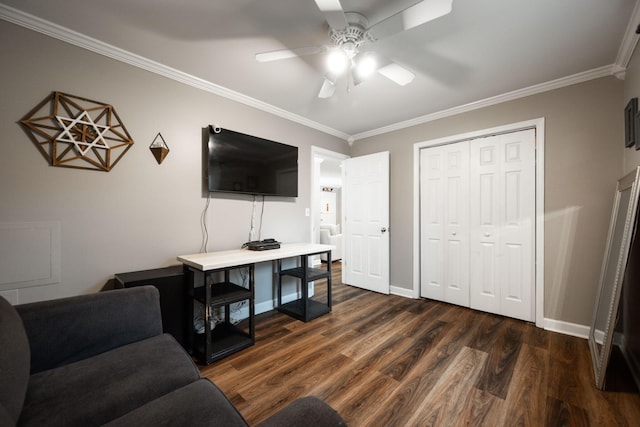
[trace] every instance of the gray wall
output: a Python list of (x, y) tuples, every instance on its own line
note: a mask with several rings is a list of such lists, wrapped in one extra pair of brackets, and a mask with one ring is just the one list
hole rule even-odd
[[(107, 58), (0, 20), (0, 91), (2, 98), (0, 102), (0, 223), (43, 221), (58, 221), (61, 225), (61, 282), (57, 284), (21, 289), (17, 294), (20, 303), (61, 297), (97, 291), (116, 273), (178, 264), (175, 256), (199, 252), (202, 238), (200, 216), (206, 201), (201, 192), (201, 129), (211, 123), (299, 147), (299, 197), (295, 199), (267, 199), (264, 215), (262, 237), (275, 237), (285, 242), (310, 241), (310, 218), (305, 216), (305, 209), (310, 207), (310, 166), (312, 145), (346, 153), (349, 147), (344, 141), (247, 106)], [(52, 91), (60, 91), (113, 105), (136, 143), (110, 173), (50, 167), (17, 122)], [(222, 198), (215, 196), (209, 207), (209, 250), (221, 250), (239, 247), (249, 236), (253, 197)], [(148, 148), (158, 132), (162, 134), (171, 151), (162, 165), (158, 165)], [(271, 288), (264, 286), (257, 289), (256, 302), (268, 301), (272, 296)], [(259, 272), (259, 280), (270, 280), (270, 264)]]
[(430, 122), (378, 136), (356, 141), (351, 150), (353, 157), (385, 150), (390, 151), (391, 229), (391, 286), (413, 289), (413, 256), (411, 243), (419, 234), (413, 227), (413, 145), (418, 142), (544, 117), (546, 121), (545, 152), (545, 318), (589, 326), (598, 283), (616, 180), (621, 176), (623, 168), (623, 82), (613, 77), (595, 80)]
[[(623, 109), (632, 97), (640, 98), (640, 53), (637, 48), (636, 48), (627, 69), (624, 86), (624, 98), (622, 107)], [(635, 148), (630, 148), (624, 150), (624, 171), (629, 172), (639, 165), (640, 165), (640, 151), (636, 151)]]

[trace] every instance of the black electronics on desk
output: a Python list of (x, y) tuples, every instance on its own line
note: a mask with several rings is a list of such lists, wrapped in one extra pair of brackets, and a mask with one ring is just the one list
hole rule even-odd
[(259, 241), (251, 241), (244, 244), (243, 247), (255, 251), (260, 251), (276, 249), (280, 249), (280, 243), (274, 239), (270, 238)]

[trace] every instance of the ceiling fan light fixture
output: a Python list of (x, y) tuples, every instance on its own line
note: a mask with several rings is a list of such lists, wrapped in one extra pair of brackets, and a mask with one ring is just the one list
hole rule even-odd
[(358, 55), (355, 60), (354, 72), (361, 81), (369, 77), (376, 71), (377, 67), (377, 60), (373, 52), (363, 52)]
[(340, 75), (344, 73), (347, 69), (349, 64), (349, 59), (346, 53), (341, 49), (336, 49), (327, 54), (327, 68), (329, 73), (333, 75)]

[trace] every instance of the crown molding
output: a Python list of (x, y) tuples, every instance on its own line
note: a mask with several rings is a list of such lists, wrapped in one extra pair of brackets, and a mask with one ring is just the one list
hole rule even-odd
[(349, 138), (348, 134), (248, 96), (149, 59), (114, 46), (19, 10), (0, 3), (0, 19), (4, 20), (62, 41), (107, 57), (199, 89), (249, 106), (302, 125), (345, 140)]
[(637, 0), (623, 37), (614, 65), (615, 66), (614, 75), (619, 78), (624, 79), (625, 73), (638, 42), (639, 36), (636, 32), (636, 30), (640, 21), (640, 0)]
[(481, 100), (422, 116), (369, 131), (357, 134), (352, 136), (353, 140), (358, 140), (391, 132), (452, 116), (468, 112), (482, 108), (522, 98), (599, 78), (612, 75), (616, 69), (614, 65), (609, 65), (536, 85)]

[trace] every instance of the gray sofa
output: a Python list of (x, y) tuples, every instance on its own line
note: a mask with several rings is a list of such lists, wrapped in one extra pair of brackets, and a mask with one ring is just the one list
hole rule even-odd
[[(92, 426), (97, 425), (120, 426), (247, 426), (245, 420), (220, 390), (209, 380), (201, 377), (191, 358), (170, 334), (162, 334), (158, 292), (154, 287), (145, 286), (15, 306), (0, 297), (0, 426)], [(334, 426), (345, 425), (340, 416), (320, 399), (307, 397), (296, 401), (260, 424), (261, 427), (289, 426)]]

